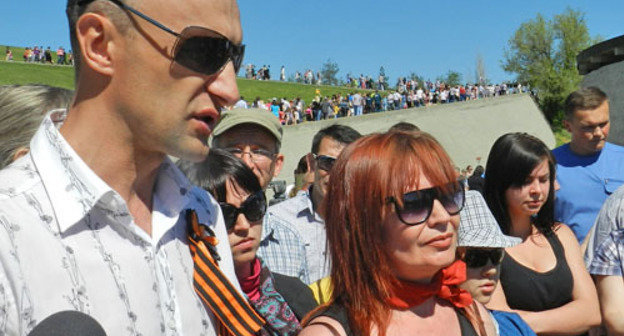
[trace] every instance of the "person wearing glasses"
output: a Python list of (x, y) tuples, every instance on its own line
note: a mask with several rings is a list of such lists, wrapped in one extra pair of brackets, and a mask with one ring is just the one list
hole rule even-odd
[[(481, 194), (477, 191), (469, 190), (466, 194), (465, 204), (460, 214), (460, 223), (458, 231), (458, 256), (466, 263), (466, 281), (458, 286), (469, 292), (476, 303), (486, 305), (491, 299), (500, 277), (500, 266), (505, 253), (504, 249), (515, 246), (522, 241), (518, 238), (504, 235)], [(535, 336), (535, 333), (517, 313), (502, 311), (490, 311), (497, 328), (497, 335), (514, 336)]]
[[(328, 275), (330, 263), (327, 257), (325, 227), (322, 212), (320, 208), (327, 191), (331, 169), (336, 159), (345, 147), (360, 137), (360, 133), (348, 126), (336, 124), (322, 129), (313, 137), (312, 149), (314, 177), (314, 183), (307, 190), (303, 191), (294, 197), (269, 207), (265, 222), (265, 227), (259, 252), (271, 270), (286, 275), (297, 277), (307, 284), (312, 283)], [(296, 253), (302, 246), (305, 250), (304, 254)]]
[(282, 126), (277, 118), (269, 112), (260, 108), (252, 108), (248, 109), (234, 109), (224, 113), (216, 126), (212, 135), (211, 147), (223, 149), (240, 158), (251, 168), (258, 178), (262, 189), (266, 190), (271, 180), (279, 174), (282, 168), (284, 160), (284, 155), (280, 153), (281, 143), (283, 132)]
[(542, 141), (526, 133), (508, 133), (497, 139), (492, 147), (487, 161), (484, 194), (487, 203), (503, 233), (521, 239), (522, 243), (505, 249), (506, 253), (501, 266), (500, 284), (495, 290), (491, 300), (487, 307), (494, 310), (511, 311), (518, 313), (537, 334), (551, 334), (574, 335), (580, 334), (599, 324), (601, 320), (596, 289), (584, 265), (579, 244), (570, 228), (554, 221), (554, 197), (555, 163), (552, 154)]
[[(217, 240), (227, 241), (227, 232), (216, 201), (199, 188), (194, 187), (169, 159), (168, 155), (194, 161), (202, 161), (210, 151), (207, 142), (222, 109), (233, 104), (239, 96), (234, 76), (243, 59), (244, 49), (238, 6), (235, 0), (138, 1), (134, 0), (68, 0), (66, 9), (72, 47), (75, 54), (75, 94), (62, 127), (57, 130), (52, 119), (46, 116), (30, 143), (30, 151), (0, 172), (0, 335), (25, 335), (48, 316), (60, 311), (73, 310), (88, 314), (100, 323), (108, 335), (215, 335), (223, 324), (197, 293), (197, 286), (193, 283), (195, 251), (191, 250), (186, 212), (194, 209), (198, 221), (213, 232)], [(231, 297), (241, 297), (229, 246), (219, 243), (213, 252), (221, 258), (216, 271), (232, 283)]]
[(335, 163), (324, 203), (327, 238), (332, 261), (331, 268), (332, 293), (329, 303), (322, 305), (310, 314), (300, 335), (431, 335), (435, 334), (458, 335), (494, 335), (495, 330), (486, 310), (482, 306), (475, 312), (470, 294), (457, 286), (466, 278), (465, 264), (456, 260), (457, 232), (465, 196), (464, 189), (458, 181), (449, 157), (440, 144), (427, 132), (396, 132), (368, 135), (346, 147)]
[(306, 314), (316, 306), (311, 290), (297, 278), (285, 276), (271, 271), (256, 253), (259, 246), (262, 228), (262, 221), (267, 208), (267, 200), (255, 174), (243, 161), (224, 150), (211, 149), (205, 161), (197, 163), (182, 160), (177, 163), (180, 168), (194, 184), (211, 193), (219, 203), (225, 222), (237, 277), (242, 289), (253, 306), (268, 322), (261, 335), (296, 335), (300, 329), (300, 322)]

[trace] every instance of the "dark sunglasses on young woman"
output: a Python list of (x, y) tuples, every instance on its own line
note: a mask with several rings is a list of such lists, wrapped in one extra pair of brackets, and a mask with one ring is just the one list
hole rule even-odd
[(229, 203), (221, 202), (219, 204), (222, 211), (225, 223), (226, 229), (229, 230), (233, 229), (236, 223), (238, 216), (242, 214), (251, 222), (261, 221), (265, 214), (267, 207), (266, 198), (262, 190), (248, 196), (239, 207), (237, 207)]
[[(221, 34), (215, 31), (204, 27), (194, 26), (188, 26), (178, 33), (130, 6), (125, 4), (119, 0), (109, 0), (109, 1), (141, 18), (155, 26), (176, 37), (171, 57), (176, 63), (193, 71), (207, 75), (212, 75), (221, 71), (230, 60), (233, 62), (235, 73), (239, 71), (244, 57), (245, 45), (241, 44), (235, 44)], [(96, 0), (79, 0), (77, 6), (84, 6)]]
[(455, 215), (459, 213), (463, 207), (465, 199), (465, 191), (461, 184), (457, 182), (451, 182), (451, 183), (441, 186), (418, 190), (410, 192), (404, 194), (402, 200), (402, 207), (394, 197), (389, 197), (388, 201), (394, 203), (395, 211), (399, 219), (406, 225), (415, 225), (423, 223), (428, 219), (431, 214), (433, 208), (434, 200), (438, 200), (450, 215)]
[(490, 261), (493, 266), (497, 266), (501, 263), (504, 256), (504, 248), (467, 248), (466, 252), (463, 259), (467, 267), (472, 268), (480, 268), (486, 265)]

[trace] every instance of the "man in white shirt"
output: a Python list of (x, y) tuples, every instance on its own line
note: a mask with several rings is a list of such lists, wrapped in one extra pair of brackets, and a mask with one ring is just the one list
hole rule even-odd
[(193, 285), (193, 261), (190, 254), (185, 211), (195, 209), (200, 221), (212, 230), (220, 242), (215, 248), (220, 257), (219, 268), (238, 290), (225, 228), (218, 204), (208, 195), (193, 187), (166, 156), (171, 155), (190, 160), (202, 160), (208, 152), (207, 140), (222, 108), (235, 102), (239, 96), (235, 78), (244, 51), (238, 7), (235, 0), (181, 0), (174, 3), (164, 0), (133, 2), (131, 7), (119, 0), (68, 0), (67, 11), (76, 67), (76, 95), (61, 130), (57, 130), (49, 116), (45, 119), (31, 142), (31, 152), (0, 172), (0, 335), (26, 335), (46, 317), (63, 310), (81, 311), (93, 317), (109, 335), (216, 335), (217, 320), (196, 294)]

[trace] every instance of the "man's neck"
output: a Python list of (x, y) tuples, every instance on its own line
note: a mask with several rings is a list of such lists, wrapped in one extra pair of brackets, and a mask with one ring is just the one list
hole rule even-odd
[(324, 217), (322, 214), (320, 207), (321, 207), (323, 199), (323, 197), (318, 190), (318, 188), (314, 188), (314, 184), (309, 187), (309, 191), (312, 203), (313, 210), (322, 218)]
[(599, 153), (600, 153), (601, 150), (589, 152), (585, 151), (577, 146), (572, 142), (569, 143), (569, 148), (571, 152), (578, 156), (583, 156), (587, 157), (595, 155)]
[(97, 175), (125, 200), (136, 224), (150, 235), (152, 231), (151, 218), (153, 190), (159, 168), (164, 159), (164, 154), (151, 152), (136, 147), (134, 138), (127, 127), (111, 116), (112, 112), (100, 109), (90, 111), (87, 106), (81, 106), (70, 111), (66, 120), (60, 131), (68, 143), (87, 165)]

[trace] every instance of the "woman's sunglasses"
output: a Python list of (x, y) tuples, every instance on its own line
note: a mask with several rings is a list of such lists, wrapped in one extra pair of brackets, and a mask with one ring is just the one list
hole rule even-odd
[(266, 199), (263, 191), (259, 191), (247, 197), (242, 203), (240, 207), (237, 207), (228, 203), (220, 202), (219, 204), (222, 211), (225, 223), (226, 229), (229, 230), (233, 229), (240, 214), (244, 214), (248, 221), (253, 222), (260, 221), (264, 216), (267, 208)]
[[(176, 37), (176, 41), (172, 50), (172, 59), (177, 63), (193, 71), (207, 75), (212, 75), (221, 71), (230, 60), (233, 62), (235, 73), (238, 73), (243, 61), (245, 46), (242, 44), (235, 44), (221, 34), (215, 31), (204, 27), (192, 26), (187, 27), (178, 33), (130, 6), (125, 4), (119, 0), (108, 0), (124, 9), (136, 15), (157, 27)], [(83, 6), (95, 0), (79, 0), (78, 5)]]
[(504, 248), (490, 248), (486, 249), (478, 248), (468, 248), (463, 258), (465, 263), (467, 267), (472, 268), (480, 268), (486, 265), (490, 261), (494, 267), (499, 265), (502, 261), (504, 254)]
[(425, 189), (404, 193), (402, 201), (402, 207), (394, 197), (390, 197), (389, 201), (394, 203), (396, 213), (399, 219), (404, 223), (408, 225), (415, 225), (423, 223), (428, 219), (431, 214), (433, 208), (433, 204), (435, 199), (439, 200), (447, 212), (451, 215), (455, 215), (459, 213), (463, 207), (465, 199), (465, 191), (461, 184), (457, 182), (452, 182), (446, 185)]

